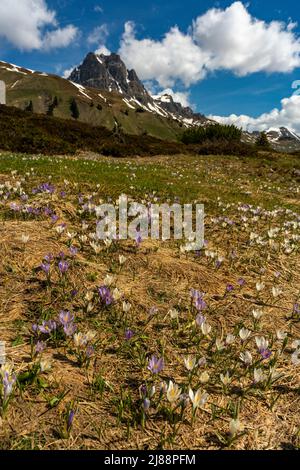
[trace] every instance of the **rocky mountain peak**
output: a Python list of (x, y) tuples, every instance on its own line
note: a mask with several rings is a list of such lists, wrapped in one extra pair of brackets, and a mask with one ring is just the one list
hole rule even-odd
[(119, 54), (113, 53), (108, 56), (103, 54), (89, 53), (80, 66), (73, 70), (69, 78), (73, 82), (87, 87), (103, 89), (111, 92), (114, 91), (124, 95), (128, 98), (133, 98), (137, 100), (142, 104), (146, 104), (153, 100), (139, 79), (135, 71), (134, 70), (128, 71)]
[(195, 114), (191, 108), (182, 106), (180, 103), (174, 101), (173, 97), (166, 94), (160, 97), (152, 97), (140, 80), (135, 70), (128, 70), (125, 64), (119, 55), (113, 52), (109, 55), (90, 53), (89, 52), (80, 66), (74, 69), (69, 78), (72, 82), (86, 87), (95, 88), (111, 92), (116, 92), (124, 96), (124, 100), (131, 103), (130, 106), (138, 106), (149, 112), (158, 114), (163, 117), (174, 119), (180, 121), (186, 126), (199, 125), (207, 120), (202, 114)]

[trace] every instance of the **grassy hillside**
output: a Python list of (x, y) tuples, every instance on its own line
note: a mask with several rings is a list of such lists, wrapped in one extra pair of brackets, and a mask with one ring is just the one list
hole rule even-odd
[(5, 106), (0, 106), (0, 149), (28, 153), (53, 154), (72, 154), (81, 150), (90, 151), (114, 156), (145, 155), (169, 154), (182, 153), (186, 151), (185, 146), (180, 143), (163, 141), (150, 136), (127, 135), (122, 132), (113, 132), (104, 127), (98, 127), (72, 120), (63, 120), (59, 118), (35, 114), (28, 111), (22, 111), (16, 108)]
[(31, 101), (35, 113), (47, 113), (49, 106), (57, 96), (58, 105), (54, 110), (54, 116), (66, 119), (72, 119), (70, 109), (70, 100), (75, 97), (80, 112), (79, 121), (97, 126), (104, 126), (111, 130), (115, 127), (116, 122), (121, 126), (125, 133), (139, 135), (146, 132), (151, 136), (163, 139), (176, 141), (178, 136), (181, 132), (181, 126), (175, 120), (163, 118), (156, 114), (145, 111), (141, 113), (130, 107), (124, 102), (122, 96), (116, 93), (110, 93), (93, 89), (79, 89), (69, 81), (54, 75), (48, 75), (36, 72), (33, 73), (24, 68), (14, 68), (9, 64), (0, 61), (0, 80), (5, 81), (7, 88), (7, 104), (24, 110)]

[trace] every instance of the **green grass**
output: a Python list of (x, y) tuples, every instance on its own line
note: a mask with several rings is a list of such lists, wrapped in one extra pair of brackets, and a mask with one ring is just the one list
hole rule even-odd
[[(299, 157), (287, 155), (277, 155), (272, 158), (266, 158), (262, 155), (258, 158), (241, 158), (229, 156), (218, 157), (214, 156), (179, 156), (148, 159), (115, 159), (102, 157), (98, 159), (70, 158), (64, 158), (37, 156), (31, 157), (5, 153), (0, 156), (0, 173), (15, 171), (22, 173), (30, 172), (32, 167), (36, 175), (45, 179), (51, 175), (54, 181), (58, 182), (64, 179), (88, 185), (100, 184), (103, 195), (114, 197), (122, 193), (142, 197), (147, 193), (156, 191), (157, 197), (174, 199), (178, 198), (183, 202), (190, 202), (194, 200), (202, 201), (209, 205), (217, 205), (217, 195), (222, 196), (229, 203), (241, 202), (249, 204), (260, 204), (262, 198), (266, 207), (271, 209), (282, 203), (287, 208), (294, 208), (295, 194), (290, 192), (291, 178), (294, 169), (299, 167)], [(280, 193), (277, 189), (280, 184)]]

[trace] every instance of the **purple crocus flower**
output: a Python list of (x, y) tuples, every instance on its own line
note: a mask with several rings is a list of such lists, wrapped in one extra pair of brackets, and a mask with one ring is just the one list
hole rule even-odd
[(149, 315), (152, 316), (156, 315), (158, 312), (158, 308), (156, 307), (151, 307), (149, 311)]
[(77, 289), (73, 289), (71, 292), (71, 295), (73, 298), (77, 296), (78, 292), (78, 290)]
[(68, 323), (73, 323), (74, 319), (74, 315), (72, 314), (68, 311), (61, 311), (59, 314), (59, 322), (64, 326), (70, 324)]
[(42, 341), (38, 341), (35, 346), (35, 350), (37, 354), (41, 354), (46, 348), (46, 344)]
[(125, 338), (128, 342), (134, 335), (134, 332), (132, 330), (128, 329), (125, 332)]
[(140, 386), (139, 389), (140, 393), (142, 397), (146, 397), (148, 392), (147, 393), (147, 388), (146, 384), (144, 384)]
[(3, 392), (4, 400), (6, 400), (11, 394), (13, 390), (13, 387), (16, 381), (16, 377), (15, 375), (11, 376), (6, 372), (4, 375), (3, 380)]
[(197, 326), (201, 327), (205, 322), (206, 320), (205, 316), (203, 316), (200, 312), (196, 317), (195, 321), (196, 321)]
[(94, 355), (95, 351), (94, 347), (90, 345), (89, 345), (86, 350), (86, 357), (89, 359)]
[(69, 269), (69, 265), (67, 261), (65, 261), (61, 260), (58, 264), (58, 268), (61, 274), (65, 274), (68, 270)]
[(70, 323), (63, 326), (63, 328), (64, 332), (67, 337), (71, 337), (72, 336), (76, 333), (77, 329), (77, 328), (76, 324), (72, 323)]
[(78, 248), (74, 246), (71, 246), (69, 249), (71, 256), (76, 256), (78, 252)]
[(53, 330), (54, 331), (55, 331), (57, 327), (56, 322), (52, 320), (48, 320), (50, 321), (43, 321), (41, 326), (40, 324), (39, 327), (39, 331), (44, 334), (51, 334)]
[(49, 254), (45, 256), (44, 259), (46, 262), (51, 263), (51, 262), (54, 258), (52, 254)]
[(232, 284), (228, 284), (230, 285), (227, 285), (226, 290), (227, 292), (231, 292), (234, 291), (234, 286)]
[(142, 242), (142, 237), (140, 232), (138, 230), (136, 233), (136, 239), (135, 237), (136, 245), (139, 246)]
[(44, 210), (44, 214), (47, 216), (51, 216), (52, 214), (52, 210), (48, 207), (47, 206)]
[(293, 315), (300, 315), (300, 305), (299, 303), (295, 303), (293, 309)]
[(54, 224), (58, 221), (59, 217), (57, 215), (53, 214), (51, 217), (51, 222)]
[(241, 278), (238, 280), (238, 283), (241, 287), (245, 285), (246, 283), (245, 279)]
[(163, 358), (159, 358), (159, 360), (154, 354), (149, 361), (148, 367), (147, 367), (153, 374), (157, 374), (159, 373), (163, 370), (164, 366), (164, 360)]
[(204, 300), (204, 294), (194, 289), (192, 289), (191, 292), (191, 296), (195, 306), (198, 311), (200, 312), (206, 308), (207, 306), (206, 302)]
[(148, 411), (151, 405), (151, 403), (149, 399), (147, 398), (146, 397), (143, 401), (143, 409), (144, 411)]
[(50, 265), (49, 263), (44, 262), (40, 265), (40, 269), (48, 275), (50, 271), (51, 266)]
[(100, 299), (101, 303), (105, 304), (106, 306), (110, 306), (113, 302), (114, 300), (111, 292), (109, 288), (105, 286), (101, 286), (98, 290), (98, 292)]
[(263, 359), (269, 359), (271, 357), (272, 353), (269, 349), (262, 349), (261, 351), (260, 349), (260, 354), (261, 354)]
[(71, 409), (68, 415), (67, 424), (67, 431), (69, 432), (71, 430), (73, 423), (73, 422), (75, 415), (75, 411), (72, 409)]

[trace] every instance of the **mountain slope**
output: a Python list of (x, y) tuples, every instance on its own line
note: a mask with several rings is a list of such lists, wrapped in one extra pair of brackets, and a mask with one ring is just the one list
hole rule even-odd
[(0, 61), (0, 80), (5, 81), (7, 94), (7, 105), (16, 107), (25, 110), (32, 100), (34, 113), (46, 114), (57, 97), (57, 105), (53, 110), (53, 115), (60, 118), (71, 119), (70, 101), (75, 98), (80, 112), (79, 121), (92, 124), (96, 126), (103, 126), (111, 130), (118, 128), (129, 134), (140, 135), (147, 133), (152, 136), (167, 140), (176, 140), (181, 132), (181, 124), (175, 120), (143, 109), (136, 103), (126, 102), (119, 93), (85, 87), (54, 75), (37, 72)]
[(113, 53), (108, 56), (103, 54), (89, 53), (84, 60), (82, 64), (75, 68), (71, 74), (69, 80), (78, 84), (84, 86), (105, 90), (110, 92), (114, 91), (123, 96), (123, 101), (131, 107), (137, 106), (141, 107), (144, 111), (177, 121), (185, 127), (204, 124), (210, 121), (200, 114), (195, 114), (190, 107), (184, 107), (179, 103), (175, 103), (173, 99), (170, 95), (164, 95), (160, 97), (152, 97), (139, 79), (134, 70), (127, 70), (126, 66), (119, 55)]

